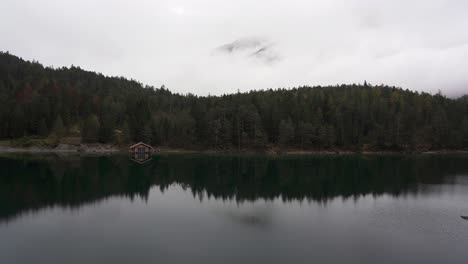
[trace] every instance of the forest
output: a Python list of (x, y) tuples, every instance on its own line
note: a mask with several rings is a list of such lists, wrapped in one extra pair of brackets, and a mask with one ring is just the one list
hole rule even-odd
[(57, 143), (66, 138), (78, 138), (80, 143), (103, 143), (124, 146), (141, 140), (155, 146), (190, 149), (231, 150), (263, 150), (273, 148), (303, 150), (349, 150), (353, 151), (376, 150), (409, 151), (418, 150), (468, 149), (468, 95), (457, 98), (448, 98), (441, 93), (431, 94), (382, 85), (360, 84), (269, 89), (215, 96), (202, 96), (173, 93), (163, 86), (157, 88), (121, 77), (110, 77), (73, 66), (58, 68), (46, 67), (35, 61), (26, 61), (7, 52), (0, 52), (0, 140), (12, 140), (25, 138), (52, 139)]

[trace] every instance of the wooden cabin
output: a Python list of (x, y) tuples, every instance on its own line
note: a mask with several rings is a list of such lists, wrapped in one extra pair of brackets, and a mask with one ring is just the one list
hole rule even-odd
[(131, 153), (138, 154), (140, 154), (151, 153), (153, 150), (152, 146), (149, 145), (142, 142), (140, 142), (138, 143), (133, 145), (129, 148)]

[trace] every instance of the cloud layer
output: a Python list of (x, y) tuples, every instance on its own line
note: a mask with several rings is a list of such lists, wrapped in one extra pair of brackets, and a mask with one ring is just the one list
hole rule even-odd
[(344, 1), (336, 0), (301, 1), (260, 0), (256, 1), (243, 0), (231, 1), (205, 0), (151, 1), (147, 0), (125, 1), (121, 0), (81, 1), (61, 0), (3, 0), (2, 5), (3, 12), (0, 18), (0, 49), (30, 59), (38, 60), (46, 65), (61, 66), (77, 65), (90, 70), (137, 79), (147, 84), (158, 86), (164, 84), (171, 90), (184, 93), (217, 94), (254, 89), (345, 83), (361, 83), (365, 80), (375, 84), (383, 83), (420, 91), (435, 92), (440, 89), (447, 95), (468, 94), (468, 32), (468, 2), (455, 0), (415, 0), (411, 1), (357, 0)]
[(266, 40), (259, 38), (242, 38), (234, 41), (223, 45), (215, 49), (216, 52), (231, 55), (239, 55), (254, 59), (270, 65), (280, 60), (280, 56), (274, 49), (274, 44)]

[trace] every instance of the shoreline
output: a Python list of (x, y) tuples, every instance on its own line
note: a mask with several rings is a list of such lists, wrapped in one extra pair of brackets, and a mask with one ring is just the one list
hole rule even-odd
[[(239, 151), (235, 149), (218, 150), (212, 149), (185, 149), (161, 147), (152, 152), (154, 154), (212, 154), (239, 154), (244, 155), (259, 154), (276, 156), (287, 155), (413, 155), (450, 154), (468, 154), (468, 150), (449, 150), (445, 149), (437, 150), (411, 151), (368, 151), (357, 151), (333, 149), (327, 150), (301, 150), (293, 149), (283, 150), (275, 148), (261, 150), (249, 149), (244, 149)], [(59, 144), (56, 148), (48, 147), (37, 147), (39, 146), (25, 147), (0, 146), (0, 153), (18, 153), (41, 154), (53, 153), (66, 154), (109, 154), (128, 153), (128, 149), (126, 147), (122, 147), (104, 144), (76, 145)]]

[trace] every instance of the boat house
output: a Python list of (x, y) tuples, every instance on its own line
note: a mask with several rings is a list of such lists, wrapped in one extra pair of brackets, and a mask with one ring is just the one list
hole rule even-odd
[(152, 146), (149, 145), (142, 142), (140, 142), (138, 143), (133, 145), (129, 148), (131, 153), (138, 154), (140, 154), (151, 153), (153, 150)]

